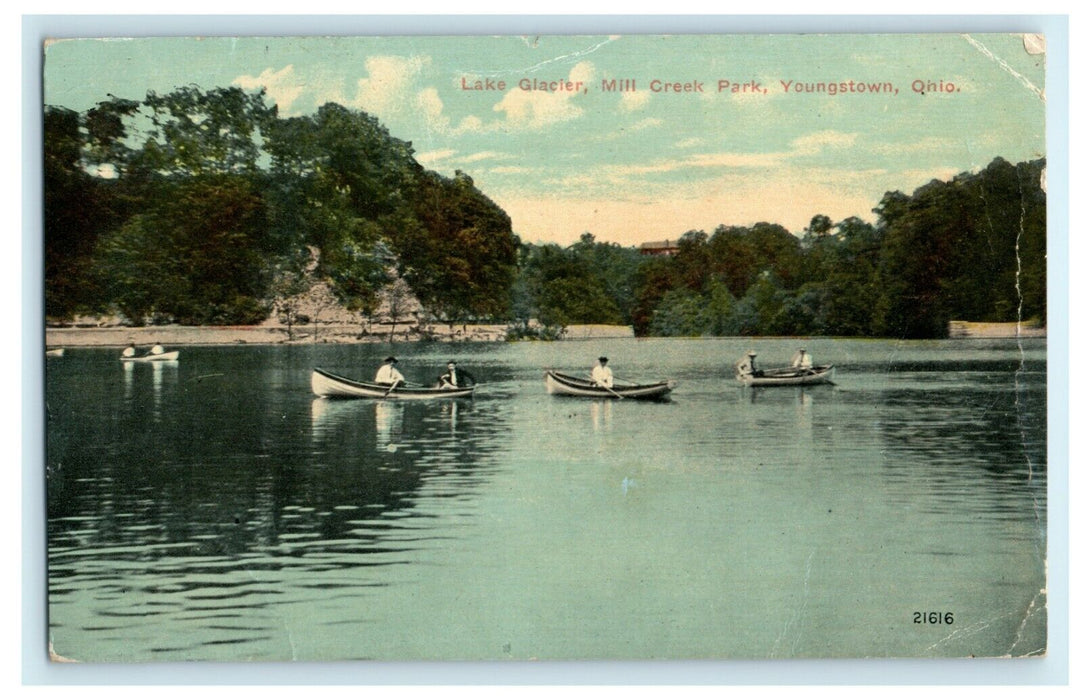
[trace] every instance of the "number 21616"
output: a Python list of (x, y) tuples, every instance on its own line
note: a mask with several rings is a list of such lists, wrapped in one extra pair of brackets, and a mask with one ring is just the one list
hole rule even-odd
[(913, 612), (913, 623), (918, 624), (940, 624), (951, 625), (954, 621), (954, 616), (952, 612)]

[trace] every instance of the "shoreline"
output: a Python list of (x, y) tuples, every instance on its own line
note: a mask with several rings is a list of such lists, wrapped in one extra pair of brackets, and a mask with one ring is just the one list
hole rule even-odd
[[(353, 325), (349, 324), (294, 325), (292, 340), (286, 326), (272, 325), (249, 326), (45, 327), (45, 348), (76, 347), (124, 347), (131, 343), (141, 346), (148, 346), (158, 343), (169, 346), (222, 345), (244, 345), (354, 344), (400, 342), (507, 342), (508, 328), (504, 325), (477, 325), (433, 326), (421, 332), (417, 326), (397, 324), (393, 332), (390, 324)], [(1001, 324), (952, 322), (952, 332), (947, 339), (975, 339), (1046, 338), (1046, 328), (1010, 323)], [(564, 340), (635, 338), (630, 327), (594, 325), (590, 326), (568, 326)]]
[[(72, 347), (124, 347), (131, 343), (141, 346), (159, 344), (171, 346), (252, 344), (257, 345), (346, 344), (402, 342), (504, 342), (508, 341), (509, 327), (505, 324), (430, 324), (424, 327), (414, 324), (321, 324), (293, 325), (291, 339), (289, 330), (285, 325), (269, 324), (250, 326), (179, 326), (175, 325), (138, 327), (112, 326), (45, 327), (45, 344), (47, 348)], [(635, 338), (631, 326), (576, 325), (565, 328), (564, 339), (619, 338)]]
[(423, 332), (416, 327), (399, 324), (392, 330), (390, 323), (385, 326), (333, 324), (306, 325), (293, 325), (291, 339), (288, 327), (275, 325), (247, 326), (160, 326), (138, 327), (113, 326), (95, 327), (45, 327), (45, 343), (47, 348), (62, 347), (124, 347), (131, 343), (141, 346), (159, 344), (172, 346), (253, 344), (258, 345), (291, 345), (321, 343), (330, 344), (435, 341), (505, 341), (507, 333), (505, 326), (457, 325), (450, 329), (446, 325)]

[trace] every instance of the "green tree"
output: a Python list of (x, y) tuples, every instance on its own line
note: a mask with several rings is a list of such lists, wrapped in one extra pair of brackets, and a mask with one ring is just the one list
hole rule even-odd
[(163, 95), (149, 91), (144, 103), (151, 126), (147, 132), (141, 150), (141, 167), (154, 172), (175, 175), (199, 176), (217, 174), (255, 174), (258, 170), (261, 150), (257, 142), (261, 127), (275, 114), (276, 108), (266, 106), (264, 92), (247, 93), (238, 87), (220, 88), (204, 91), (195, 86), (185, 86)]
[(650, 332), (652, 336), (674, 336), (697, 337), (703, 335), (710, 325), (709, 313), (701, 295), (685, 287), (681, 287), (666, 292), (656, 308), (651, 321)]
[(103, 231), (117, 224), (117, 217), (112, 208), (108, 185), (84, 171), (82, 160), (84, 141), (81, 116), (70, 110), (49, 107), (45, 112), (43, 125), (44, 137), (43, 185), (44, 303), (46, 316), (53, 318), (69, 318), (80, 310), (92, 311), (99, 306), (102, 293), (90, 271), (93, 253)]
[(171, 188), (172, 196), (159, 199), (143, 214), (132, 217), (126, 224), (102, 238), (97, 255), (99, 272), (110, 293), (110, 298), (130, 321), (139, 325), (148, 317), (188, 324), (237, 324), (258, 322), (266, 316), (265, 298), (268, 281), (263, 274), (263, 263), (259, 243), (264, 221), (262, 201), (246, 179), (229, 176), (214, 176), (187, 181)]

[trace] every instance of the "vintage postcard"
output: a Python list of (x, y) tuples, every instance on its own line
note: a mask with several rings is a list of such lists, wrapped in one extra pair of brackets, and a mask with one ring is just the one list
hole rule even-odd
[(1043, 657), (1048, 653), (1047, 528), (1046, 36), (1023, 33), (67, 38), (44, 42), (43, 201), (48, 654), (54, 662), (664, 660)]

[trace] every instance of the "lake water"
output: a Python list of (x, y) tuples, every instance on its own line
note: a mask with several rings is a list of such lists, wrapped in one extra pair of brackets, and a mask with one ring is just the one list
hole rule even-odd
[[(764, 366), (787, 363), (797, 340), (628, 340), (543, 343), (185, 347), (177, 364), (123, 366), (115, 349), (73, 349), (46, 364), (49, 637), (57, 654), (83, 661), (433, 659), (614, 659), (994, 656), (1037, 654), (1045, 649), (1046, 445), (1045, 341), (809, 341), (814, 360), (838, 365), (834, 386), (748, 389), (732, 380), (733, 362), (754, 346)], [(390, 351), (409, 380), (431, 382), (452, 358), (482, 382), (473, 400), (414, 402), (316, 399), (308, 386), (312, 366), (367, 379)], [(546, 395), (543, 367), (587, 372), (599, 354), (609, 355), (617, 379), (679, 381), (670, 403), (576, 399)]]

